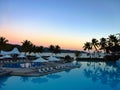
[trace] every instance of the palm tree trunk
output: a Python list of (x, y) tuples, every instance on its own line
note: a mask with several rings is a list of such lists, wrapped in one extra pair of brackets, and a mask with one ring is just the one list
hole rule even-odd
[[(96, 46), (94, 44), (95, 52), (96, 50), (95, 57), (96, 55), (97, 52), (97, 56), (100, 56), (99, 55), (98, 50)], [(97, 58), (99, 57), (96, 57), (96, 59)]]

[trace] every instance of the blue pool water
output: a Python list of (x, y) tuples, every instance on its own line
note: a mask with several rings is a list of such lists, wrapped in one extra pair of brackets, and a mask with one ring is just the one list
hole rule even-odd
[(40, 77), (31, 77), (13, 76), (8, 76), (0, 77), (0, 90), (14, 90), (12, 89), (19, 90), (120, 90), (120, 67), (115, 64), (117, 63), (113, 62), (79, 62), (83, 65), (79, 68), (78, 68), (61, 72), (44, 76)]
[(28, 63), (15, 63), (5, 64), (3, 67), (16, 68), (26, 68), (37, 67), (43, 65), (39, 62), (30, 62)]

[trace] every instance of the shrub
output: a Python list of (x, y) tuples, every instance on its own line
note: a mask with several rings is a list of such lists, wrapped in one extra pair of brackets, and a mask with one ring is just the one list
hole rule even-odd
[(72, 60), (72, 58), (68, 55), (67, 54), (64, 58), (65, 62), (71, 62)]

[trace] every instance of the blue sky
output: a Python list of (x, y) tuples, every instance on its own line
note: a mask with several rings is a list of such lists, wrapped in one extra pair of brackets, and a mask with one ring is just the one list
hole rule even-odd
[(0, 0), (0, 27), (1, 35), (6, 37), (7, 38), (8, 38), (11, 43), (16, 43), (20, 44), (20, 42), (26, 39), (30, 40), (35, 44), (39, 45), (48, 46), (51, 44), (55, 45), (57, 44), (61, 46), (62, 48), (71, 49), (81, 49), (84, 42), (89, 41), (93, 38), (97, 38), (98, 39), (102, 37), (106, 37), (110, 34), (115, 34), (119, 32), (120, 30), (120, 1), (118, 0)]

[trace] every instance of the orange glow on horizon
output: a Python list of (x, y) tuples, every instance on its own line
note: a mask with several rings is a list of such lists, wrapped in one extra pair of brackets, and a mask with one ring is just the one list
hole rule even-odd
[(44, 35), (40, 34), (33, 34), (29, 32), (28, 33), (24, 32), (20, 32), (20, 30), (16, 31), (15, 32), (14, 28), (10, 27), (12, 28), (0, 28), (1, 32), (2, 30), (1, 36), (2, 36), (9, 40), (9, 43), (16, 44), (17, 44), (21, 45), (24, 40), (29, 40), (34, 44), (38, 46), (42, 46), (41, 45), (45, 47), (49, 47), (51, 44), (54, 45), (58, 45), (63, 49), (78, 50), (83, 50), (82, 47), (82, 43), (84, 42), (80, 42), (75, 39), (77, 38), (69, 37), (63, 37), (55, 35), (51, 35), (45, 34), (47, 35), (43, 34)]

